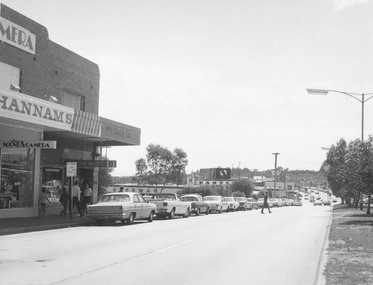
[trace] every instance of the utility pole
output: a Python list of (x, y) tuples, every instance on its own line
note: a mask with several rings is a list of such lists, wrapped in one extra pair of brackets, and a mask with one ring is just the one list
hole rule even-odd
[(240, 160), (239, 162), (239, 179), (241, 179), (241, 173), (240, 164)]
[(276, 152), (277, 153), (272, 153), (275, 157), (275, 167), (274, 172), (275, 170), (274, 175), (274, 193), (273, 198), (276, 198), (274, 197), (275, 195), (276, 188), (277, 172), (277, 156), (280, 154)]

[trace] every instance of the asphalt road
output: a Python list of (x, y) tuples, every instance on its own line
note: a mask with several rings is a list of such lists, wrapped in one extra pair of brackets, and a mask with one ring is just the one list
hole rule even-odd
[(131, 284), (179, 284), (263, 284), (310, 285), (317, 284), (318, 275), (323, 269), (320, 261), (331, 213), (331, 207), (314, 207), (307, 204), (302, 207), (293, 207), (275, 208), (271, 214), (254, 211), (204, 215), (198, 217), (180, 218), (172, 220), (156, 220), (152, 223), (140, 222), (127, 226), (122, 224), (63, 229), (4, 236), (0, 236), (0, 284)]

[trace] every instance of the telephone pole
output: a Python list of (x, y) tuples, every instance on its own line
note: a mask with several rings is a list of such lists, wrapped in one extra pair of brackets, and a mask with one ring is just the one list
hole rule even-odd
[(276, 188), (277, 172), (277, 157), (279, 154), (277, 151), (276, 153), (272, 153), (275, 157), (275, 167), (274, 172), (275, 170), (274, 175), (274, 193), (273, 198), (276, 198), (274, 197), (275, 195)]

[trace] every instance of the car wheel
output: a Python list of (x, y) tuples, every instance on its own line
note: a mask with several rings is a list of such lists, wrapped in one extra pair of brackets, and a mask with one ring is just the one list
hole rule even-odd
[(200, 209), (198, 207), (195, 213), (196, 216), (199, 216), (200, 214)]
[(94, 221), (96, 222), (96, 223), (101, 226), (104, 224), (104, 220), (100, 219), (98, 219)]
[(133, 224), (134, 220), (135, 217), (133, 213), (132, 212), (127, 220), (127, 224), (130, 224), (128, 225)]
[(169, 213), (169, 219), (173, 219), (175, 215), (175, 209), (171, 209), (173, 210)]
[(220, 213), (222, 213), (222, 207), (217, 211)]
[(207, 216), (210, 212), (209, 208), (207, 208), (205, 213)]
[(153, 222), (154, 217), (154, 213), (152, 210), (148, 219), (148, 222)]
[(188, 218), (190, 215), (190, 211), (188, 207), (184, 215), (184, 218)]

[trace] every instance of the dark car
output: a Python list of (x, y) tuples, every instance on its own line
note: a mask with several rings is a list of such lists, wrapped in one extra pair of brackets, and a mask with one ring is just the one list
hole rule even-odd
[(209, 205), (205, 202), (203, 200), (202, 196), (197, 194), (187, 194), (189, 195), (185, 195), (181, 196), (181, 201), (190, 202), (191, 202), (191, 213), (196, 215), (197, 216), (201, 213), (209, 214)]

